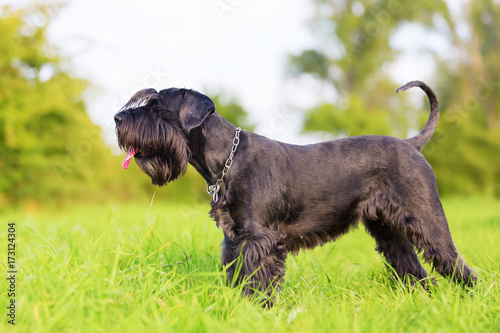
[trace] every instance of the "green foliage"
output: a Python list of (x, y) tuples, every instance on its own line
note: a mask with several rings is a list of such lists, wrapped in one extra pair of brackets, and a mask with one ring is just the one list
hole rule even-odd
[[(99, 130), (87, 117), (81, 95), (86, 86), (86, 82), (74, 78), (61, 70), (58, 58), (49, 55), (51, 51), (44, 38), (44, 27), (36, 29), (32, 34), (21, 34), (24, 25), (29, 24), (23, 20), (23, 12), (10, 13), (8, 9), (4, 9), (0, 25), (0, 31), (3, 37), (0, 43), (0, 77), (0, 169), (3, 175), (0, 182), (1, 202), (15, 203), (24, 198), (41, 199), (48, 195), (55, 200), (74, 193), (78, 188), (95, 176), (95, 169), (92, 164), (105, 153), (100, 146)], [(44, 68), (52, 72), (50, 77), (42, 79), (40, 74)], [(84, 163), (83, 158), (91, 163)]]
[(500, 32), (500, 4), (490, 1), (482, 0), (469, 2), (464, 8), (465, 25), (470, 33), (470, 38), (458, 38), (452, 39), (457, 52), (465, 55), (457, 59), (447, 60), (438, 59), (438, 92), (442, 110), (442, 116), (438, 127), (439, 133), (431, 142), (429, 147), (424, 147), (424, 153), (437, 172), (440, 189), (445, 193), (458, 193), (467, 194), (475, 192), (483, 192), (489, 195), (500, 196), (500, 93), (500, 62), (498, 58), (500, 43), (496, 37)]
[[(208, 205), (191, 205), (155, 203), (148, 209), (148, 205), (78, 206), (59, 212), (41, 212), (35, 216), (16, 212), (0, 214), (1, 221), (17, 221), (18, 279), (16, 299), (17, 319), (15, 328), (8, 325), (5, 317), (0, 323), (0, 332), (13, 332), (253, 332), (257, 330), (268, 332), (496, 332), (499, 328), (500, 300), (500, 252), (496, 242), (500, 236), (500, 201), (477, 199), (469, 200), (447, 200), (443, 202), (455, 242), (468, 263), (480, 273), (480, 283), (473, 291), (468, 292), (438, 276), (437, 285), (430, 295), (421, 289), (410, 290), (388, 272), (381, 257), (376, 253), (374, 240), (363, 230), (355, 230), (335, 242), (287, 259), (287, 271), (282, 293), (277, 296), (277, 305), (265, 311), (257, 303), (240, 296), (238, 291), (226, 286), (220, 264), (219, 245), (224, 236), (207, 215)], [(8, 290), (6, 278), (0, 284), (1, 290)], [(0, 239), (6, 239), (6, 228), (1, 228)], [(425, 265), (430, 275), (435, 276), (429, 266)]]
[(318, 131), (332, 132), (339, 135), (352, 136), (362, 135), (368, 133), (376, 133), (380, 135), (390, 135), (392, 132), (387, 122), (379, 121), (387, 117), (387, 113), (381, 110), (373, 110), (369, 113), (365, 112), (366, 109), (364, 101), (354, 94), (352, 94), (348, 105), (344, 108), (329, 104), (322, 104), (308, 111), (308, 118), (305, 123), (304, 128), (305, 131)]
[(292, 76), (298, 76), (304, 73), (307, 73), (316, 75), (322, 79), (328, 79), (328, 72), (329, 68), (326, 56), (316, 50), (304, 50), (300, 55), (294, 56), (290, 56), (289, 63), (289, 71)]
[[(423, 26), (428, 30), (445, 34), (459, 56), (450, 59), (449, 55), (433, 54), (437, 64), (436, 83), (429, 82), (435, 88), (441, 107), (441, 119), (434, 137), (423, 152), (433, 167), (437, 177), (440, 193), (468, 195), (479, 192), (500, 197), (500, 93), (500, 62), (497, 57), (500, 52), (500, 4), (487, 0), (471, 1), (464, 7), (465, 25), (450, 16), (445, 1), (402, 2), (394, 0), (365, 0), (361, 1), (317, 0), (316, 4), (317, 12), (311, 23), (313, 30), (324, 43), (316, 50), (305, 49), (301, 54), (289, 56), (289, 70), (292, 77), (310, 73), (325, 84), (333, 87), (339, 95), (337, 106), (324, 103), (306, 111), (305, 131), (327, 131), (338, 136), (370, 134), (393, 135), (403, 138), (408, 137), (410, 128), (421, 130), (429, 116), (414, 108), (408, 101), (408, 93), (394, 96), (393, 90), (404, 82), (393, 83), (383, 66), (396, 60), (399, 54), (390, 41), (402, 25), (409, 22)], [(459, 22), (470, 31), (470, 37), (460, 37), (456, 32)], [(409, 119), (419, 118), (418, 124)]]
[(385, 71), (380, 71), (382, 65), (395, 60), (397, 53), (392, 50), (390, 40), (402, 22), (417, 22), (427, 27), (434, 27), (434, 16), (441, 16), (449, 23), (449, 14), (445, 2), (441, 0), (436, 1), (430, 0), (404, 3), (394, 0), (346, 0), (316, 0), (316, 14), (311, 23), (313, 31), (317, 33), (322, 42), (321, 47), (316, 50), (307, 49), (297, 56), (291, 56), (290, 61), (291, 68), (296, 71), (302, 67), (302, 73), (315, 73), (334, 86), (341, 96), (355, 92), (359, 93), (370, 100), (369, 107), (387, 106), (383, 98), (377, 98), (378, 93), (386, 90), (382, 84), (389, 84), (392, 91), (392, 82), (387, 82), (388, 76)]
[[(326, 115), (327, 110), (323, 105), (307, 111), (304, 131), (326, 130), (336, 135), (384, 134), (406, 135), (410, 125), (403, 110), (412, 108), (404, 94), (397, 96), (397, 102), (388, 103), (388, 92), (393, 92), (398, 85), (390, 80), (386, 70), (381, 70), (383, 65), (394, 61), (399, 53), (391, 49), (390, 39), (397, 31), (402, 22), (419, 22), (428, 28), (433, 26), (433, 14), (439, 15), (449, 22), (449, 14), (444, 1), (426, 1), (422, 11), (422, 3), (403, 3), (393, 0), (375, 1), (367, 0), (361, 1), (317, 1), (316, 15), (310, 24), (322, 42), (320, 48), (316, 50), (306, 49), (301, 54), (289, 56), (289, 71), (292, 76), (312, 74), (324, 83), (333, 87), (339, 95), (338, 103), (346, 107), (334, 108), (332, 118)], [(334, 120), (336, 124), (323, 123)]]

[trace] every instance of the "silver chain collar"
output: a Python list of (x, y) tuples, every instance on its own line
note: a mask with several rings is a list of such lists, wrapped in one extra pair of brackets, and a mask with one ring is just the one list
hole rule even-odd
[(233, 161), (233, 156), (236, 151), (240, 141), (239, 136), (241, 129), (239, 126), (236, 130), (235, 135), (233, 139), (233, 145), (230, 154), (225, 163), (222, 173), (221, 177), (218, 179), (214, 185), (209, 185), (207, 181), (207, 193), (212, 196), (212, 200), (217, 203), (218, 199), (218, 193), (224, 178), (227, 173), (232, 165)]

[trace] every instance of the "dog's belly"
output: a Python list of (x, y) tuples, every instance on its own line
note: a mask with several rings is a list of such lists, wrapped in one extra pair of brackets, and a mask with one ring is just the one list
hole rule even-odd
[(312, 248), (334, 240), (349, 231), (350, 228), (357, 225), (359, 218), (357, 207), (359, 201), (359, 197), (345, 196), (342, 198), (332, 195), (329, 200), (323, 200), (320, 202), (316, 202), (305, 200), (304, 206), (299, 214), (293, 219), (289, 219), (280, 223), (279, 232), (284, 235), (286, 244), (288, 251), (295, 252), (301, 249)]

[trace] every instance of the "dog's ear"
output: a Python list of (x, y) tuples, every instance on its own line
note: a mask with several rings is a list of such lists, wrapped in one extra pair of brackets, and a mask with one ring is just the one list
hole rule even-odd
[(186, 133), (188, 133), (193, 129), (200, 126), (209, 115), (215, 112), (215, 103), (208, 97), (198, 92), (191, 90), (184, 90), (184, 100), (180, 106), (179, 115), (179, 119), (182, 126)]

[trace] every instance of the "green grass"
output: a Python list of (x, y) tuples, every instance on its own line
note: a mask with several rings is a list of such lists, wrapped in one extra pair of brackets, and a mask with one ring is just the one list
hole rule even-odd
[[(208, 216), (208, 205), (167, 205), (155, 203), (151, 206), (118, 205), (80, 206), (55, 213), (41, 212), (34, 215), (18, 212), (1, 214), (3, 225), (0, 229), (1, 244), (6, 244), (7, 220), (17, 221), (17, 257), (19, 270), (16, 300), (18, 304), (16, 326), (8, 326), (6, 317), (7, 291), (6, 280), (2, 279), (0, 285), (2, 298), (0, 331), (5, 332), (215, 332), (323, 332), (500, 332), (500, 202), (486, 199), (448, 199), (443, 202), (454, 240), (467, 262), (480, 273), (480, 283), (474, 291), (467, 292), (439, 277), (438, 284), (431, 295), (420, 290), (412, 291), (391, 277), (380, 256), (374, 251), (375, 243), (361, 227), (337, 241), (288, 259), (285, 283), (274, 308), (266, 309), (239, 295), (237, 290), (226, 287), (220, 268), (219, 245), (223, 235)], [(6, 272), (6, 245), (2, 245), (0, 254), (2, 266)], [(167, 267), (161, 266), (182, 261), (190, 257), (187, 262)]]

